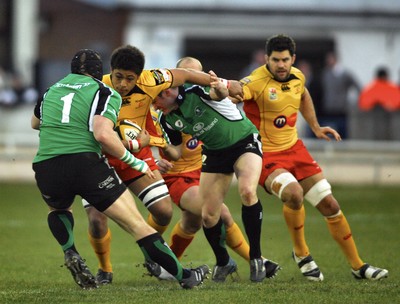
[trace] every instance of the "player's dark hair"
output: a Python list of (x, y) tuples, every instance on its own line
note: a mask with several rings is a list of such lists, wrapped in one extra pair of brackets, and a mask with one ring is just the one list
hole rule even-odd
[(142, 51), (135, 47), (130, 45), (126, 45), (118, 48), (113, 51), (110, 62), (111, 66), (111, 70), (118, 69), (132, 71), (139, 76), (142, 72), (144, 68), (145, 61), (145, 57)]
[(279, 34), (274, 36), (273, 36), (267, 40), (265, 48), (265, 51), (266, 55), (270, 56), (271, 55), (273, 51), (281, 52), (287, 50), (288, 50), (291, 56), (295, 55), (296, 49), (296, 44), (294, 40), (290, 37), (284, 34)]
[(96, 51), (89, 49), (80, 49), (74, 56), (71, 62), (71, 73), (76, 74), (88, 74), (97, 79), (102, 80), (103, 73), (103, 69), (102, 62), (100, 55)]

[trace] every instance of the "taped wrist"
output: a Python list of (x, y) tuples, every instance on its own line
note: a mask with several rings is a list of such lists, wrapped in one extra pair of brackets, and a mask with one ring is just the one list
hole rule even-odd
[(120, 160), (127, 164), (133, 169), (143, 173), (146, 173), (147, 169), (149, 168), (146, 162), (143, 161), (135, 157), (126, 149), (125, 152), (124, 156), (121, 157)]
[(132, 152), (138, 152), (140, 150), (141, 146), (140, 141), (137, 139), (133, 139), (135, 140), (128, 140), (129, 151), (130, 150)]

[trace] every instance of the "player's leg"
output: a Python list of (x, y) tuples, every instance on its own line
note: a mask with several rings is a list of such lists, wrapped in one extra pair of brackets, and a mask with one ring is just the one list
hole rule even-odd
[(148, 224), (151, 226), (161, 234), (166, 230), (171, 220), (173, 212), (172, 203), (167, 187), (159, 171), (157, 170), (152, 170), (156, 177), (155, 179), (150, 179), (148, 176), (144, 175), (134, 180), (129, 185), (129, 189), (139, 198), (150, 213), (148, 217)]
[(265, 182), (265, 188), (271, 193), (278, 197), (283, 203), (283, 213), (293, 244), (293, 257), (304, 277), (312, 281), (322, 281), (324, 277), (318, 266), (310, 254), (308, 246), (305, 239), (304, 227), (305, 221), (305, 211), (303, 203), (303, 189), (294, 176), (284, 169), (277, 169), (268, 176)]
[(74, 235), (74, 219), (71, 207), (74, 200), (75, 194), (74, 190), (70, 188), (71, 184), (68, 174), (62, 175), (58, 172), (70, 172), (66, 168), (71, 169), (74, 163), (74, 159), (70, 162), (71, 157), (57, 157), (33, 165), (37, 185), (42, 194), (42, 197), (49, 207), (49, 212), (47, 216), (48, 227), (59, 244), (64, 253), (64, 257), (65, 265), (71, 273), (74, 280), (81, 288), (87, 289), (96, 288), (97, 284), (95, 278), (79, 254), (75, 246)]
[[(248, 238), (250, 249), (249, 253), (250, 261), (250, 279), (254, 282), (261, 282), (267, 275), (265, 266), (261, 254), (261, 245), (260, 241), (261, 237), (262, 217), (262, 206), (257, 194), (257, 188), (262, 166), (262, 158), (257, 154), (250, 152), (246, 152), (241, 155), (234, 164), (234, 168), (238, 183), (238, 188), (242, 203), (242, 219), (246, 234)], [(276, 270), (273, 275), (275, 275)]]
[(201, 284), (206, 274), (203, 268), (201, 269), (192, 270), (184, 269), (162, 238), (156, 231), (156, 230), (147, 224), (138, 210), (131, 194), (126, 190), (116, 201), (105, 210), (103, 212), (125, 230), (135, 238), (144, 255), (146, 260), (150, 260), (155, 262), (161, 266), (176, 278), (184, 288), (190, 288)]
[(226, 204), (223, 204), (221, 210), (221, 217), (225, 225), (226, 229), (226, 244), (234, 251), (239, 255), (245, 259), (245, 260), (250, 261), (250, 257), (249, 254), (250, 248), (240, 228), (234, 220)]
[(221, 218), (221, 206), (230, 186), (233, 174), (211, 173), (202, 172), (200, 178), (199, 194), (202, 202), (202, 209), (203, 231), (213, 251), (216, 258), (216, 264), (214, 267), (212, 275), (212, 279), (217, 282), (224, 282), (227, 276), (237, 271), (237, 265), (230, 257), (226, 247), (226, 228)]
[[(182, 209), (181, 214), (181, 220), (177, 222), (173, 229), (171, 233), (171, 240), (170, 245), (171, 249), (176, 255), (180, 259), (186, 249), (192, 241), (194, 237), (196, 232), (202, 228), (202, 218), (201, 213), (202, 203), (199, 197), (198, 189), (199, 191), (198, 183), (196, 183), (186, 189), (180, 197), (180, 202), (179, 207)], [(174, 191), (172, 187), (171, 191)], [(173, 197), (175, 196), (171, 194)]]
[(82, 199), (82, 203), (84, 207), (89, 220), (88, 231), (88, 237), (91, 245), (95, 253), (99, 263), (98, 270), (96, 277), (99, 284), (108, 284), (112, 283), (113, 277), (113, 271), (111, 261), (111, 231), (108, 227), (107, 218), (105, 215), (89, 204), (86, 200)]
[(322, 172), (303, 181), (305, 191), (307, 191), (305, 197), (308, 202), (318, 209), (320, 213), (324, 216), (330, 233), (332, 237), (340, 247), (346, 258), (351, 266), (353, 275), (357, 278), (366, 279), (377, 280), (388, 276), (388, 270), (371, 266), (363, 262), (359, 255), (351, 230), (350, 226), (339, 205), (339, 204), (332, 194), (330, 185), (327, 180), (323, 177)]

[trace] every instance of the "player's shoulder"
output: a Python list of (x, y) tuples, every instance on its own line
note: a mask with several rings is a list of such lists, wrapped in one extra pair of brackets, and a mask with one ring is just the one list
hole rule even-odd
[(294, 77), (291, 78), (297, 78), (303, 81), (304, 81), (305, 77), (305, 76), (301, 70), (293, 66), (292, 67), (290, 73), (290, 74), (294, 76)]
[(168, 69), (152, 69), (150, 70), (143, 70), (141, 74), (138, 79), (137, 84), (138, 85), (146, 87), (147, 86), (156, 86), (161, 85), (167, 83), (172, 83), (172, 74), (170, 70)]
[(256, 83), (260, 81), (264, 81), (270, 78), (272, 78), (272, 75), (268, 70), (266, 66), (267, 65), (263, 65), (253, 70), (251, 74), (241, 79), (240, 82), (245, 85), (255, 84)]

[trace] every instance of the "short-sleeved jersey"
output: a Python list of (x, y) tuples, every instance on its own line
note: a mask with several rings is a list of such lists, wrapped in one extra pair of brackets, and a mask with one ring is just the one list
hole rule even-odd
[(35, 116), (40, 119), (40, 140), (38, 152), (33, 161), (35, 163), (61, 155), (85, 152), (93, 152), (101, 154), (101, 147), (94, 137), (93, 132), (93, 119), (95, 115), (101, 115), (116, 123), (118, 114), (121, 106), (121, 97), (117, 92), (96, 79), (89, 76), (74, 74), (69, 74), (49, 88), (42, 98), (37, 104), (34, 111)]
[(167, 115), (162, 115), (165, 119), (163, 127), (166, 129), (173, 129), (191, 135), (198, 140), (201, 140), (204, 146), (210, 150), (217, 150), (229, 147), (251, 134), (258, 132), (255, 126), (236, 107), (228, 97), (220, 101), (213, 101), (209, 95), (210, 87), (205, 87), (188, 84), (179, 88), (179, 94), (177, 100), (179, 104), (179, 108), (171, 112)]
[[(163, 90), (167, 89), (172, 85), (173, 77), (171, 71), (167, 69), (155, 69), (153, 70), (144, 70), (139, 77), (135, 86), (126, 96), (122, 97), (122, 105), (118, 120), (127, 119), (135, 122), (143, 129), (147, 129), (152, 136), (157, 136), (151, 116), (150, 110), (150, 106), (155, 97), (160, 94)], [(103, 82), (112, 87), (113, 87), (110, 75), (111, 74), (103, 75)]]
[(294, 67), (291, 68), (290, 76), (286, 81), (282, 82), (275, 80), (265, 65), (253, 71), (251, 75), (240, 80), (243, 85), (244, 97), (244, 110), (247, 116), (255, 125), (260, 132), (264, 152), (282, 151), (291, 147), (296, 143), (298, 138), (296, 126), (297, 117), (300, 106), (302, 94), (305, 92), (305, 78), (302, 72), (298, 69)]

